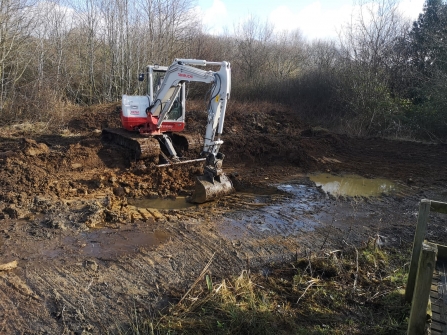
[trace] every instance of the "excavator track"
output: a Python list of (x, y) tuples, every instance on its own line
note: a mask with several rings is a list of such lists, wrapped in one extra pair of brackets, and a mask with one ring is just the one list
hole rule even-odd
[(177, 153), (181, 157), (177, 161), (173, 161), (168, 158), (169, 154), (157, 138), (158, 137), (142, 137), (138, 132), (132, 132), (119, 128), (110, 128), (102, 130), (102, 138), (104, 142), (116, 144), (129, 150), (134, 160), (149, 160), (156, 164), (160, 164), (159, 167), (168, 166), (174, 164), (183, 164), (204, 161), (204, 159), (194, 159), (198, 157), (203, 147), (203, 141), (202, 137), (196, 134), (174, 133), (169, 134)]
[(116, 144), (123, 147), (128, 149), (132, 154), (136, 160), (144, 159), (148, 159), (156, 164), (159, 162), (159, 157), (161, 153), (160, 145), (157, 139), (152, 137), (143, 137), (138, 133), (130, 132), (124, 129), (117, 128), (115, 129), (109, 128), (107, 129), (103, 129), (102, 134), (102, 139), (106, 142)]
[(197, 134), (192, 134), (184, 133), (184, 132), (180, 134), (178, 133), (172, 133), (171, 137), (177, 149), (179, 148), (185, 152), (193, 152), (200, 153), (200, 152), (203, 148), (204, 141), (202, 136), (201, 136)]

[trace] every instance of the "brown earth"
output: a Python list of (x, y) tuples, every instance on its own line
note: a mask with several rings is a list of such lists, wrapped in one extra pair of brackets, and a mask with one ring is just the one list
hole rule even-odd
[[(246, 104), (231, 102), (228, 107), (222, 151), (226, 155), (224, 166), (238, 192), (211, 203), (177, 209), (156, 209), (132, 206), (132, 199), (185, 196), (191, 195), (195, 176), (201, 172), (201, 165), (155, 168), (149, 162), (135, 161), (124, 149), (101, 142), (101, 128), (120, 126), (116, 104), (75, 110), (65, 129), (36, 132), (24, 125), (5, 128), (0, 133), (0, 265), (17, 260), (18, 268), (0, 272), (0, 334), (100, 334), (117, 332), (137, 314), (146, 315), (178, 299), (196, 279), (209, 259), (213, 257), (210, 273), (217, 277), (248, 269), (255, 271), (266, 268), (273, 262), (282, 262), (313, 250), (339, 248), (347, 244), (359, 244), (380, 234), (386, 242), (395, 245), (406, 245), (412, 241), (418, 202), (423, 198), (445, 201), (447, 197), (447, 145), (378, 138), (355, 138), (304, 125), (291, 108), (277, 104)], [(377, 198), (329, 196), (307, 179), (306, 174), (315, 172), (356, 173), (366, 177), (387, 177), (402, 185), (399, 192)], [(199, 103), (191, 103), (187, 121), (187, 131), (194, 134), (203, 134), (207, 115)], [(436, 216), (432, 220), (428, 234), (431, 239), (446, 243), (447, 232), (441, 218)], [(295, 192), (277, 186), (281, 183), (290, 185)]]

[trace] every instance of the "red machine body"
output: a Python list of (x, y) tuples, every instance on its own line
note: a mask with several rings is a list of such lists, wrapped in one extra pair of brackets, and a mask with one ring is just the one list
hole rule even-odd
[(160, 135), (165, 132), (180, 132), (184, 130), (185, 126), (185, 122), (173, 121), (166, 121), (161, 124), (160, 128), (157, 128), (159, 118), (151, 115), (150, 114), (146, 117), (126, 117), (121, 111), (121, 121), (123, 128), (129, 131), (133, 131), (137, 130), (143, 135), (147, 136), (156, 135)]

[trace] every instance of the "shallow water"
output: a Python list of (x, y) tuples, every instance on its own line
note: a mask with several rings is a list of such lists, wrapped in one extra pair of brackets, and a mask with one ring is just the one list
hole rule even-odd
[[(38, 250), (35, 254), (41, 254), (47, 259), (53, 259), (71, 255), (81, 255), (89, 257), (103, 258), (114, 257), (135, 252), (142, 248), (152, 249), (169, 240), (171, 236), (168, 232), (160, 230), (150, 231), (145, 227), (140, 228), (135, 227), (131, 229), (114, 229), (106, 228), (96, 229), (81, 233), (75, 237), (73, 236), (68, 236), (61, 239), (50, 241), (49, 245)], [(29, 248), (33, 249), (38, 247), (30, 244)]]
[[(317, 207), (321, 207), (321, 194), (315, 187), (296, 183), (291, 183), (287, 184), (282, 184), (277, 186), (278, 191), (288, 193), (288, 197), (283, 200), (262, 206), (258, 206), (250, 210), (234, 212), (226, 216), (219, 228), (220, 232), (229, 239), (239, 239), (254, 233), (273, 234), (281, 234), (285, 236), (291, 234), (300, 232), (313, 230), (315, 226), (319, 223), (314, 211)], [(262, 196), (255, 196), (252, 200), (253, 203), (264, 203)]]
[(334, 175), (326, 173), (311, 175), (309, 177), (317, 186), (321, 186), (324, 191), (335, 196), (352, 196), (350, 197), (361, 196), (370, 197), (375, 196), (379, 196), (383, 194), (389, 194), (398, 191), (399, 187), (396, 183), (388, 179), (380, 178), (369, 179), (356, 175)]
[(143, 230), (122, 230), (100, 229), (102, 230), (90, 232), (83, 234), (85, 238), (86, 244), (82, 249), (82, 254), (91, 257), (117, 256), (131, 252), (136, 252), (140, 247), (151, 248), (158, 246), (170, 238), (170, 234), (164, 231), (157, 230), (152, 232), (150, 232)]

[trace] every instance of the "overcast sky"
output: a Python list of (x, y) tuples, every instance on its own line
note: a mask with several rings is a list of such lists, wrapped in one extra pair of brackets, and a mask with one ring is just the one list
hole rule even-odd
[[(326, 39), (337, 38), (337, 33), (344, 23), (348, 21), (354, 9), (353, 0), (322, 0), (318, 1), (312, 0), (204, 0), (198, 0), (198, 11), (202, 17), (209, 33), (216, 34), (220, 33), (226, 28), (231, 32), (233, 28), (234, 24), (245, 20), (251, 15), (256, 17), (263, 21), (267, 20), (274, 25), (276, 31), (300, 29), (304, 36), (309, 39), (319, 38)], [(423, 7), (424, 0), (402, 0), (399, 4), (399, 9), (405, 17), (412, 20), (416, 20)]]

